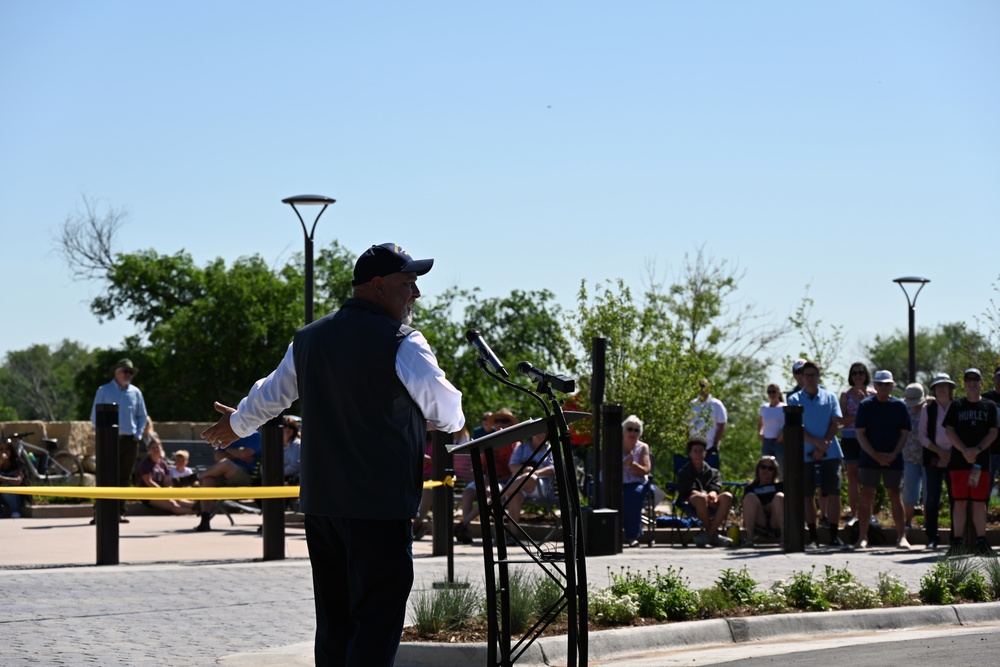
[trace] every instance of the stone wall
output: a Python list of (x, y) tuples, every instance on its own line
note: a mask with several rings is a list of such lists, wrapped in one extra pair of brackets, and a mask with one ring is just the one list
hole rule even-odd
[[(0, 422), (0, 429), (7, 438), (14, 433), (32, 432), (32, 435), (23, 438), (27, 442), (41, 446), (43, 438), (55, 438), (60, 446), (79, 456), (95, 455), (95, 440), (94, 429), (89, 421), (53, 422), (30, 421), (28, 422)], [(164, 440), (198, 440), (201, 432), (211, 424), (210, 422), (158, 422), (153, 425), (160, 438)]]

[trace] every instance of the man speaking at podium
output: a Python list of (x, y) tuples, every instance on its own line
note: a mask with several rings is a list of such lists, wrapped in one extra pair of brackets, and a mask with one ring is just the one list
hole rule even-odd
[(389, 243), (371, 247), (356, 261), (352, 295), (339, 310), (299, 329), (277, 369), (254, 385), (236, 409), (215, 403), (224, 416), (201, 435), (209, 443), (224, 447), (281, 413), (298, 398), (302, 399), (301, 502), (312, 569), (316, 612), (315, 660), (317, 665), (392, 665), (400, 641), (408, 596), (413, 580), (411, 519), (416, 516), (420, 500), (426, 421), (441, 431), (456, 432), (464, 426), (460, 392), (447, 380), (424, 336), (410, 327), (413, 303), (421, 296), (415, 281), (431, 269), (433, 259), (414, 260), (400, 246)]

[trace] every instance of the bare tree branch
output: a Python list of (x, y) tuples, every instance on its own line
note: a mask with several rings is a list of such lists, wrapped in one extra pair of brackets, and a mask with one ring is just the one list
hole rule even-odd
[(113, 247), (116, 234), (127, 218), (127, 212), (123, 209), (108, 208), (104, 214), (99, 213), (95, 202), (83, 196), (84, 210), (68, 215), (55, 242), (57, 249), (66, 262), (74, 278), (90, 280), (106, 278), (114, 266), (114, 256)]

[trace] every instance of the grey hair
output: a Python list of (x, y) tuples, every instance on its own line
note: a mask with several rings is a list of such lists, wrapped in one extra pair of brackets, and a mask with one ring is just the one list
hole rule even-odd
[(628, 416), (622, 423), (623, 430), (627, 425), (631, 424), (636, 425), (639, 429), (639, 434), (641, 437), (643, 430), (643, 423), (641, 419), (637, 416), (633, 414)]

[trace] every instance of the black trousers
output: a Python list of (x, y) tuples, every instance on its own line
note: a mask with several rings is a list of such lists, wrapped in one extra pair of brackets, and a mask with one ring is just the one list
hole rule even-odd
[(315, 662), (316, 666), (391, 667), (400, 643), (409, 593), (413, 583), (412, 528), (410, 520), (345, 519), (307, 514), (305, 518), (306, 537), (312, 569), (316, 613)]
[[(131, 479), (136, 466), (138, 451), (138, 443), (133, 435), (119, 435), (118, 444), (118, 451), (119, 457), (118, 468), (118, 486), (126, 487), (131, 485)], [(120, 514), (124, 516), (125, 512), (125, 500), (121, 500), (119, 503)]]

